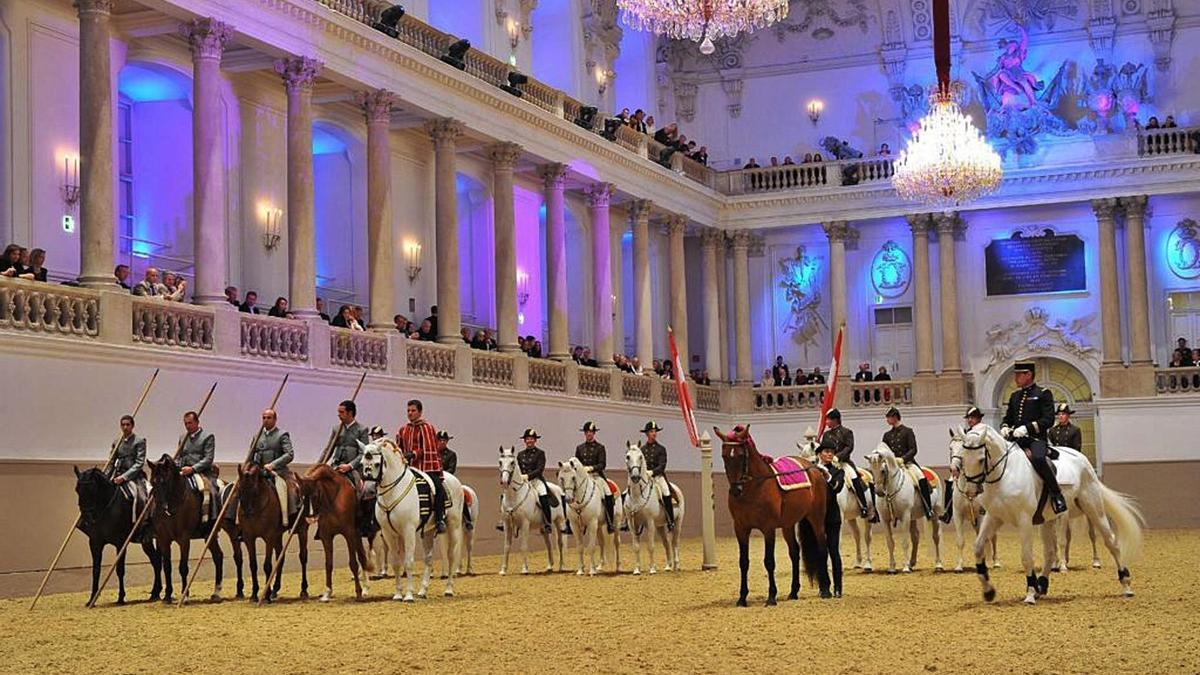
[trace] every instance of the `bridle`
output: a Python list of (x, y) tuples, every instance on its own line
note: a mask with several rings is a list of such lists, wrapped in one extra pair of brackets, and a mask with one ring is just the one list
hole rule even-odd
[[(637, 490), (642, 496), (641, 503), (636, 505), (630, 500), (629, 504), (625, 507), (628, 514), (632, 515), (640, 512), (648, 505), (653, 494), (659, 488), (654, 480), (647, 480), (644, 455), (641, 455), (640, 461), (631, 466), (627, 455), (627, 473), (630, 478), (630, 486), (629, 491), (632, 498), (633, 486), (637, 485)], [(634, 480), (635, 475), (639, 478)]]
[[(740, 495), (747, 485), (782, 476), (800, 473), (807, 473), (807, 468), (803, 468), (761, 476), (749, 475), (751, 440), (747, 435), (744, 440), (732, 441), (722, 440), (722, 457), (726, 447), (739, 447), (743, 449), (742, 455), (742, 465), (739, 478), (735, 481), (730, 481), (730, 493), (734, 496)], [(730, 456), (737, 456), (732, 451)]]
[[(572, 466), (571, 479), (571, 485), (569, 491), (572, 497), (568, 499), (568, 503), (576, 513), (581, 513), (583, 509), (591, 500), (596, 488), (594, 480), (587, 480), (589, 487), (583, 498), (579, 500), (575, 499), (574, 495), (578, 495), (579, 490), (578, 486), (580, 479), (576, 469)], [(564, 496), (568, 491), (564, 480), (563, 488)]]
[[(533, 488), (530, 481), (517, 481), (515, 488), (513, 484), (520, 472), (510, 468), (503, 468), (503, 465), (500, 470), (501, 474), (501, 483), (505, 489), (505, 493), (501, 495), (502, 499), (501, 509), (505, 519), (510, 518), (515, 511), (528, 499), (529, 495), (533, 493)], [(507, 491), (511, 489), (515, 491), (520, 492), (522, 488), (525, 488), (524, 492), (511, 508), (504, 506), (507, 499)], [(502, 459), (512, 458), (512, 463), (516, 463), (515, 456), (509, 455), (503, 455)]]
[[(412, 479), (399, 496), (389, 504), (384, 502), (384, 497), (392, 491), (410, 472), (410, 467), (405, 463), (402, 471), (396, 479), (385, 485), (381, 484), (377, 486), (376, 507), (383, 510), (386, 520), (391, 525), (390, 515), (404, 500), (417, 482), (417, 477), (415, 473), (412, 474)], [(386, 465), (386, 454), (377, 448), (373, 451), (379, 455), (379, 472), (378, 481), (382, 481)]]
[[(1006, 446), (1004, 453), (994, 464), (991, 460), (990, 449), (986, 442), (988, 430), (979, 431), (980, 437), (980, 445), (967, 445), (966, 438), (972, 431), (965, 434), (962, 443), (962, 450), (967, 451), (983, 450), (983, 467), (980, 473), (973, 475), (968, 475), (962, 467), (962, 457), (958, 457), (960, 464), (960, 478), (969, 483), (981, 487), (986, 484), (993, 484), (1002, 479), (1007, 467), (1007, 461), (1014, 443)], [(1000, 474), (993, 479), (989, 480), (989, 476), (999, 468)]]

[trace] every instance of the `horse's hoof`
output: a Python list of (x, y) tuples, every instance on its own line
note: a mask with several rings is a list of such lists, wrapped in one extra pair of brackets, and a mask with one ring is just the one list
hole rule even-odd
[(868, 574), (874, 573), (873, 572), (873, 567), (868, 565), (862, 568), (863, 573)]
[(736, 606), (741, 607), (748, 607), (747, 602), (745, 598), (739, 598), (736, 604)]
[(444, 580), (448, 579), (448, 575), (444, 574), (441, 574), (439, 578), (440, 580)]
[(993, 569), (1001, 569), (1002, 566), (1000, 562), (999, 563), (998, 561), (993, 563), (992, 568)]
[(824, 590), (819, 592), (820, 599), (831, 599), (835, 596), (828, 590)]
[(443, 594), (444, 597), (454, 597), (454, 591), (451, 589), (446, 589)]
[(154, 593), (149, 596), (149, 601), (151, 602), (155, 602), (160, 600), (162, 596), (158, 593)]
[(210, 597), (210, 601), (214, 603), (219, 603), (223, 601), (222, 595), (214, 593)]
[(506, 570), (502, 569), (498, 571), (498, 575), (501, 576), (506, 576)]
[(906, 566), (902, 570), (903, 573), (907, 574), (912, 572), (914, 570), (910, 567)]
[(1036, 604), (1036, 599), (1035, 595), (1031, 593), (1027, 595), (1024, 599), (1024, 604), (1033, 606), (1032, 605)]
[(859, 563), (855, 563), (853, 566), (854, 569), (862, 569), (862, 565)]
[(1127, 588), (1122, 592), (1123, 597), (1130, 598), (1134, 597), (1134, 592), (1131, 588)]
[[(250, 600), (253, 601), (257, 602), (259, 598), (258, 593), (254, 593), (250, 596)], [(239, 600), (240, 598), (241, 600), (241, 596), (237, 596)]]
[(392, 596), (392, 600), (397, 601), (402, 601), (404, 598), (403, 594), (399, 593), (397, 593)]
[(1093, 569), (1101, 569), (1101, 562), (1098, 560), (1093, 560), (1092, 565)]
[(1065, 571), (1065, 567), (1061, 567), (1056, 565), (1056, 566), (1051, 567), (1051, 572), (1059, 573), (1060, 572)]
[(302, 591), (298, 596), (300, 600), (308, 600), (310, 596), (308, 592), (306, 591)]
[(990, 588), (983, 591), (983, 594), (982, 594), (984, 601), (989, 602), (989, 603), (994, 601), (996, 596), (996, 592), (994, 588)]
[(422, 599), (423, 600), (427, 598), (427, 592), (423, 590), (419, 592), (418, 592), (416, 596), (418, 599)]
[(798, 598), (798, 593), (796, 592), (791, 592), (787, 597), (788, 600), (797, 600)]
[(776, 606), (777, 602), (776, 598), (772, 597), (767, 599), (765, 606)]
[(327, 603), (331, 601), (331, 597), (323, 594), (324, 595), (320, 596), (319, 601), (323, 603)]
[(944, 566), (940, 563), (937, 563), (934, 568), (934, 572), (937, 573), (944, 572), (945, 570)]
[(657, 574), (657, 568), (653, 567), (651, 567), (648, 573), (652, 575)]
[(126, 604), (126, 601), (124, 597), (121, 597), (117, 599), (116, 604), (118, 606), (122, 606)]
[(521, 572), (522, 575), (527, 575), (530, 573), (529, 570), (525, 569), (524, 568)]
[(584, 572), (582, 568), (578, 569), (577, 568), (576, 575), (579, 576), (583, 576), (584, 574)]
[(414, 597), (410, 594), (406, 594), (403, 599), (403, 602), (409, 603), (413, 603), (414, 601)]
[(641, 572), (640, 568), (635, 568), (632, 570), (632, 574), (636, 576), (640, 576)]
[(953, 571), (956, 573), (960, 573), (964, 572), (964, 570), (963, 566), (959, 565), (955, 567)]

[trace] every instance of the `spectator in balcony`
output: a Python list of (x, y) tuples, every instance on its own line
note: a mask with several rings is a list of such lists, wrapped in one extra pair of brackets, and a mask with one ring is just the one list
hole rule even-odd
[(1158, 118), (1155, 116), (1151, 116), (1145, 126), (1145, 130), (1150, 130), (1157, 129), (1161, 128)]
[[(436, 341), (436, 334), (429, 319), (427, 317), (421, 324), (415, 333), (410, 335), (412, 338), (423, 341)], [(337, 318), (333, 319), (336, 323)]]
[(21, 263), (21, 257), (22, 247), (16, 244), (9, 244), (4, 251), (3, 257), (0, 261), (0, 276), (13, 277), (18, 277), (26, 271)]
[(593, 357), (590, 348), (585, 347), (582, 356), (581, 365), (592, 367), (599, 367), (598, 361)]
[(813, 162), (815, 163), (819, 163), (823, 162), (822, 154), (818, 153), (814, 153), (813, 158)]
[(888, 372), (886, 367), (881, 365), (878, 369), (876, 374), (873, 381), (891, 381), (892, 378)]
[(281, 318), (286, 318), (289, 312), (289, 303), (287, 299), (281, 296), (275, 302), (268, 312), (269, 316)]
[(316, 309), (320, 318), (327, 323), (331, 323), (331, 317), (326, 312), (325, 302), (322, 298), (318, 297), (316, 299)]
[(1191, 350), (1191, 359), (1194, 366), (1200, 365), (1200, 348)]
[(174, 272), (168, 271), (163, 272), (164, 299), (168, 301), (180, 302), (184, 300), (187, 286), (187, 281)]
[(578, 364), (582, 362), (583, 346), (576, 345), (572, 350), (571, 354), (572, 360)]
[(235, 307), (240, 308), (241, 303), (239, 299), (239, 289), (235, 286), (230, 285), (225, 288), (224, 292), (227, 302)]
[(24, 265), (24, 271), (18, 276), (21, 278), (35, 281), (46, 282), (47, 278), (47, 271), (44, 266), (46, 255), (45, 249), (35, 248), (30, 252), (28, 264)]
[(643, 109), (636, 109), (630, 122), (631, 127), (636, 131), (645, 134), (648, 132), (648, 125), (646, 119), (645, 113)]
[(464, 343), (470, 345), (472, 341), (472, 337), (470, 328), (465, 326), (460, 329), (460, 336)]
[(890, 147), (888, 143), (882, 143), (877, 154), (884, 157), (891, 155)]
[(646, 117), (645, 123), (646, 129), (645, 133), (649, 135), (653, 135), (657, 130), (655, 119), (653, 115), (650, 115)]
[(655, 141), (665, 146), (673, 146), (676, 142), (678, 134), (678, 129), (677, 124), (671, 123), (655, 132), (653, 137)]
[(1168, 129), (1173, 128), (1177, 128), (1177, 124), (1173, 116), (1174, 115), (1168, 115), (1165, 119), (1163, 127)]
[(239, 311), (243, 313), (256, 314), (262, 314), (256, 304), (257, 300), (257, 293), (254, 291), (248, 291), (245, 295), (245, 299), (239, 307)]
[(430, 312), (430, 316), (426, 317), (426, 320), (430, 322), (432, 334), (436, 337), (438, 329), (438, 310), (437, 305), (431, 305)]
[(543, 346), (540, 340), (534, 340), (533, 347), (530, 353), (530, 358), (543, 358)]
[(819, 367), (814, 367), (810, 375), (806, 379), (806, 383), (810, 385), (819, 385), (826, 384), (826, 378), (821, 372)]
[(807, 383), (807, 377), (803, 368), (797, 368), (793, 376), (787, 380), (792, 384), (797, 385), (803, 385)]
[(145, 270), (143, 281), (134, 287), (132, 291), (133, 295), (148, 297), (158, 297), (163, 295), (165, 291), (165, 287), (160, 283), (160, 274), (158, 268), (150, 267)]
[(698, 384), (709, 386), (712, 384), (708, 371), (703, 369), (699, 371), (698, 376), (694, 378)]
[(871, 370), (869, 362), (864, 362), (859, 364), (859, 369), (856, 373), (853, 378), (855, 382), (870, 382), (873, 378), (873, 374)]
[(620, 120), (623, 125), (627, 125), (630, 123), (631, 115), (629, 108), (626, 107), (615, 117)]
[(352, 308), (354, 316), (361, 328), (359, 329), (364, 329), (367, 324), (365, 317), (365, 311), (363, 307), (358, 305), (353, 305)]
[(776, 361), (772, 367), (771, 371), (775, 386), (781, 386), (785, 377), (788, 377), (789, 373), (789, 367), (784, 361), (782, 355), (777, 355)]
[(127, 291), (131, 290), (131, 288), (128, 284), (128, 280), (130, 276), (130, 269), (128, 265), (118, 264), (114, 269), (114, 276), (121, 287)]
[(779, 160), (777, 156), (772, 156), (770, 159), (770, 166), (773, 167), (777, 167), (780, 165)]
[(754, 169), (761, 168), (757, 162), (755, 158), (751, 157), (748, 163), (744, 165), (743, 169)]
[(785, 166), (792, 166), (796, 164), (794, 160), (790, 156), (785, 156), (785, 157), (782, 163)]
[(709, 157), (706, 146), (702, 146), (693, 154), (693, 159), (704, 166), (708, 166)]
[[(342, 328), (351, 329), (352, 325), (356, 325), (357, 321), (354, 316), (353, 306), (344, 304), (339, 309), (338, 315), (334, 317), (331, 323), (332, 326)], [(246, 297), (249, 297), (249, 292)]]
[(801, 164), (807, 164), (812, 163), (813, 159), (812, 153), (805, 153), (802, 159)]
[(1177, 350), (1173, 353), (1171, 361), (1169, 365), (1170, 368), (1175, 368), (1188, 367), (1189, 364), (1185, 364), (1182, 357), (1181, 352)]
[(629, 363), (630, 367), (630, 372), (636, 375), (643, 375), (644, 371), (641, 363), (639, 358), (635, 356), (631, 358)]
[(411, 332), (408, 330), (410, 323), (404, 315), (400, 314), (396, 314), (393, 318), (394, 327), (401, 335), (406, 336)]

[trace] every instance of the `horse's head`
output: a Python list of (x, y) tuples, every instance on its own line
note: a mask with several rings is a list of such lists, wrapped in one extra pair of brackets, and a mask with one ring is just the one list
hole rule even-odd
[(73, 467), (77, 479), (76, 488), (78, 503), (81, 513), (86, 514), (93, 513), (107, 506), (113, 495), (115, 486), (99, 468), (93, 467), (81, 472), (77, 467)]
[(256, 464), (250, 463), (238, 466), (239, 479), (238, 484), (238, 506), (244, 516), (251, 516), (262, 494), (266, 481), (265, 471)]
[(572, 457), (567, 460), (558, 464), (557, 477), (559, 483), (563, 490), (564, 495), (568, 502), (574, 501), (578, 492), (585, 473), (586, 473), (582, 464), (576, 457)]
[(171, 455), (163, 454), (158, 462), (146, 461), (151, 470), (150, 478), (153, 494), (157, 496), (154, 503), (157, 509), (166, 509), (172, 504), (177, 504), (182, 498), (185, 481), (180, 471), (180, 467)]
[(367, 444), (357, 441), (359, 447), (361, 452), (361, 461), (360, 470), (364, 480), (373, 481), (381, 480), (385, 461), (383, 453), (381, 449), (381, 442), (385, 440), (381, 438), (373, 441)]
[(500, 483), (501, 487), (508, 487), (517, 473), (516, 451), (514, 445), (507, 448), (500, 446), (498, 463), (500, 476)]
[(886, 485), (889, 478), (897, 463), (895, 456), (889, 446), (882, 442), (866, 456), (873, 476), (876, 483), (880, 485)]
[(721, 432), (718, 428), (714, 427), (715, 435), (722, 440), (722, 458), (726, 474), (730, 484), (730, 494), (736, 497), (741, 494), (750, 480), (750, 465), (752, 457), (756, 457), (757, 453), (749, 433), (749, 425), (737, 425), (728, 433)]
[(802, 457), (812, 462), (816, 463), (817, 449), (818, 445), (816, 441), (806, 436), (805, 440), (796, 442), (796, 446)]
[(949, 465), (952, 471), (956, 471), (961, 470), (963, 442), (965, 431), (962, 426), (957, 426), (948, 428), (949, 439), (949, 454), (950, 456)]
[(628, 477), (631, 482), (638, 483), (645, 479), (647, 470), (645, 458), (640, 446), (637, 442), (626, 441), (627, 451), (625, 457), (625, 461)]
[(1003, 437), (992, 427), (982, 422), (963, 432), (959, 452), (959, 468), (961, 478), (965, 481), (964, 494), (969, 498), (973, 498), (983, 491), (983, 487), (989, 474), (1006, 450), (1006, 443)]

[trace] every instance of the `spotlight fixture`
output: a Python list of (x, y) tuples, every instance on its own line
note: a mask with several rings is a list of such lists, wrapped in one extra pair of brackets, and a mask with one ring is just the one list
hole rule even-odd
[(460, 70), (465, 70), (465, 62), (464, 57), (471, 47), (471, 42), (467, 39), (460, 39), (448, 47), (445, 55), (441, 56), (442, 61)]
[(582, 106), (578, 115), (574, 121), (575, 124), (587, 130), (592, 130), (595, 123), (595, 118), (598, 112), (598, 108), (594, 106)]
[(507, 76), (508, 85), (500, 85), (501, 89), (517, 97), (523, 97), (523, 92), (520, 87), (528, 83), (529, 77), (516, 71), (510, 71)]
[(393, 38), (399, 38), (397, 26), (406, 12), (402, 5), (396, 4), (385, 10), (381, 14), (379, 20), (372, 25), (373, 28), (388, 35)]
[(625, 123), (621, 118), (615, 117), (610, 117), (604, 120), (604, 130), (599, 136), (611, 141), (616, 141), (618, 130)]

